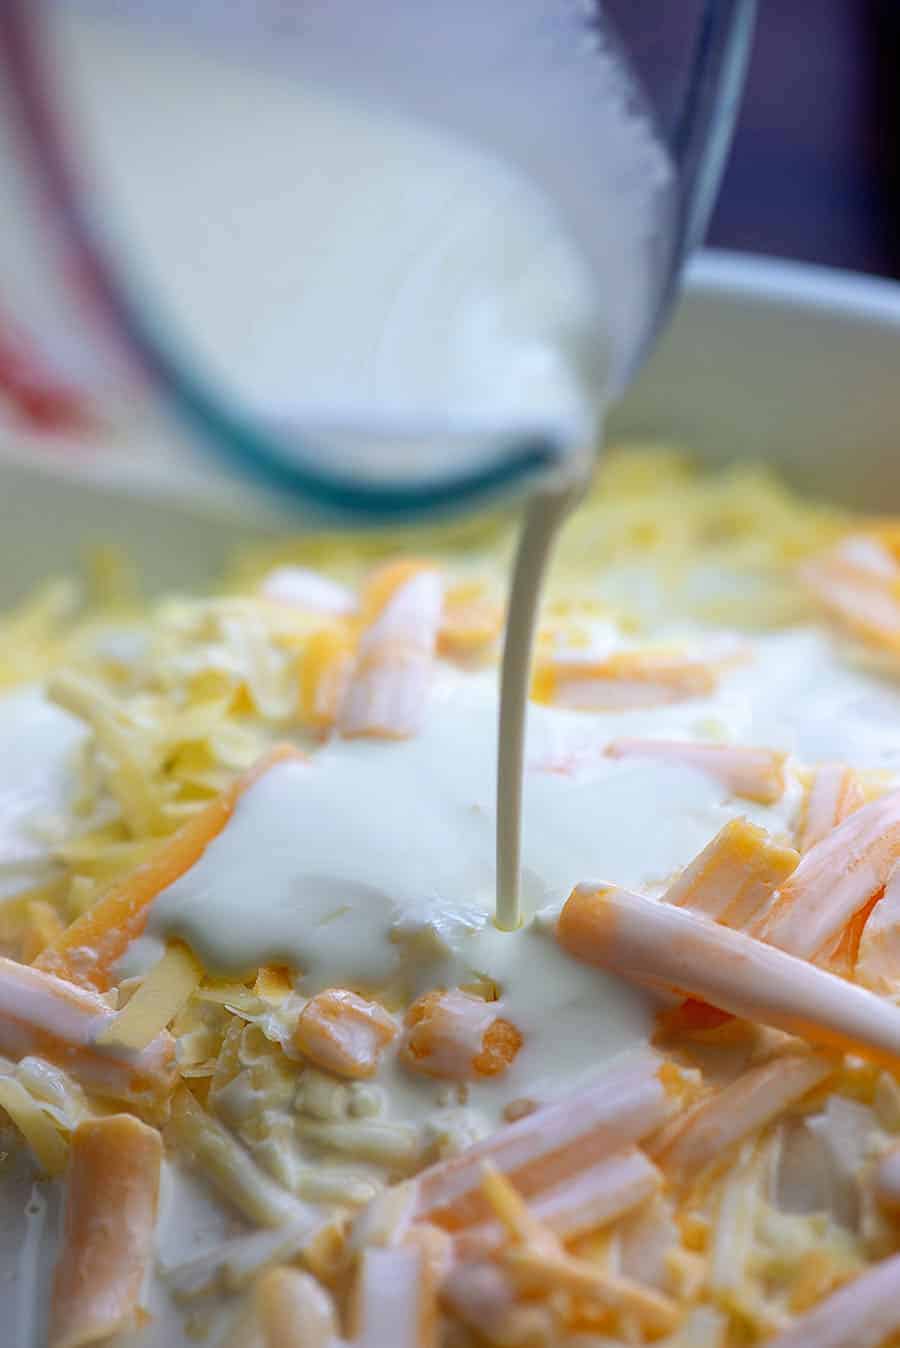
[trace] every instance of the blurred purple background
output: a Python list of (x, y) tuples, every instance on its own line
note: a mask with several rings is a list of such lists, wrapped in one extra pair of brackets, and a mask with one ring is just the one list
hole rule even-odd
[(728, 167), (707, 240), (715, 246), (749, 250), (900, 277), (900, 2), (896, 0), (761, 0), (745, 98)]

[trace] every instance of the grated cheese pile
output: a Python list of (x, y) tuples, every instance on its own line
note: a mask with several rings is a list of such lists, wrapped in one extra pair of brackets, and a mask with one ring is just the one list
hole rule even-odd
[[(142, 932), (147, 904), (203, 852), (254, 780), (334, 734), (380, 738), (415, 736), (428, 712), (425, 688), (435, 659), (474, 670), (497, 662), (511, 522), (499, 519), (442, 534), (288, 541), (239, 559), (221, 594), (141, 603), (126, 564), (104, 552), (85, 585), (56, 580), (0, 621), (0, 686), (35, 685), (86, 728), (70, 809), (45, 825), (43, 870), (0, 902), (0, 1105), (14, 1146), (26, 1143), (38, 1171), (66, 1183), (67, 1207), (48, 1332), (52, 1348), (141, 1334), (143, 1290), (151, 1270), (209, 1341), (283, 1348), (515, 1345), (820, 1348), (872, 1348), (900, 1341), (900, 796), (894, 774), (790, 760), (771, 747), (615, 738), (606, 754), (688, 762), (742, 799), (768, 804), (794, 789), (799, 800), (790, 837), (733, 819), (660, 894), (637, 895), (585, 879), (563, 906), (555, 936), (568, 954), (661, 993), (653, 1045), (557, 1102), (522, 1102), (490, 1136), (472, 1134), (463, 1109), (427, 1140), (401, 1120), (385, 1118), (376, 1079), (382, 1057), (397, 1047), (407, 1070), (432, 1075), (464, 1104), (466, 1077), (502, 1075), (520, 1052), (523, 1036), (488, 981), (406, 997), (336, 987), (305, 997), (292, 969), (271, 965), (234, 980), (213, 977), (188, 946), (173, 940), (148, 974), (124, 977), (117, 962)], [(753, 632), (832, 621), (848, 662), (896, 679), (900, 632), (900, 537), (891, 526), (803, 500), (756, 464), (703, 474), (676, 450), (636, 447), (606, 455), (591, 494), (565, 533), (542, 618), (534, 697), (553, 706), (609, 711), (694, 698), (752, 655)], [(210, 1251), (172, 1263), (153, 1246), (163, 1156), (191, 1165), (243, 1223)], [(686, 654), (658, 631), (674, 621), (710, 631), (705, 649)], [(616, 633), (612, 654), (589, 648), (597, 623)]]

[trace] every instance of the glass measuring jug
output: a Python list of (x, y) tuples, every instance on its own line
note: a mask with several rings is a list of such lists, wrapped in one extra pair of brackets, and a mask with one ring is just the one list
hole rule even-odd
[(702, 230), (729, 131), (749, 39), (753, 0), (686, 2), (675, 19), (656, 3), (577, 0), (462, 0), (451, 6), (431, 0), (312, 0), (179, 6), (170, 0), (79, 3), (11, 0), (0, 12), (3, 97), (0, 142), (6, 198), (0, 234), (0, 390), (33, 422), (78, 437), (152, 407), (173, 414), (190, 444), (278, 493), (359, 523), (469, 506), (566, 469), (569, 456), (590, 446), (604, 402), (624, 385), (667, 308), (683, 257)]

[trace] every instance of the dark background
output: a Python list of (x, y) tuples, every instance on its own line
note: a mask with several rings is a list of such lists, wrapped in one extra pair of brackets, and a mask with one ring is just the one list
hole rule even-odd
[(745, 97), (731, 155), (707, 241), (715, 246), (775, 254), (900, 278), (900, 0), (761, 0)]

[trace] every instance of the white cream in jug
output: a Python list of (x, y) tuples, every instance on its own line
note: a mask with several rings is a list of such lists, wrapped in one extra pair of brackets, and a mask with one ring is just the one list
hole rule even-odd
[[(391, 417), (500, 429), (541, 429), (582, 450), (595, 434), (611, 371), (619, 378), (643, 333), (656, 292), (668, 187), (667, 161), (648, 124), (636, 111), (617, 61), (599, 48), (572, 60), (572, 80), (585, 66), (592, 107), (566, 113), (573, 143), (555, 146), (559, 183), (580, 179), (563, 207), (548, 177), (548, 150), (524, 142), (514, 160), (483, 147), (492, 145), (491, 127), (465, 126), (466, 104), (489, 97), (478, 87), (447, 109), (446, 88), (463, 56), (452, 50), (456, 26), (475, 22), (485, 40), (484, 22), (465, 4), (446, 34), (433, 116), (421, 87), (424, 72), (395, 70), (377, 85), (378, 63), (391, 61), (381, 46), (369, 61), (362, 48), (367, 25), (380, 32), (378, 10), (403, 11), (404, 5), (373, 6), (372, 14), (356, 12), (353, 41), (339, 27), (341, 7), (313, 7), (279, 66), (231, 45), (167, 35), (165, 25), (145, 21), (142, 27), (69, 13), (59, 22), (73, 129), (78, 132), (116, 240), (124, 247), (152, 306), (176, 323), (192, 352), (227, 389), (277, 421), (336, 412), (362, 423)], [(445, 469), (439, 444), (423, 446), (408, 473)], [(578, 219), (578, 192), (603, 197), (603, 211)], [(383, 15), (401, 34), (422, 20), (410, 12)], [(479, 53), (471, 52), (458, 78), (472, 80)], [(521, 136), (537, 109), (522, 109)], [(495, 75), (512, 82), (516, 66)], [(367, 472), (384, 470), (378, 461), (365, 462)], [(563, 33), (574, 49), (579, 33)]]

